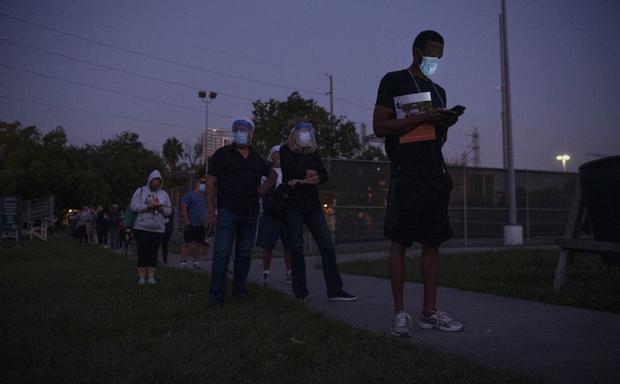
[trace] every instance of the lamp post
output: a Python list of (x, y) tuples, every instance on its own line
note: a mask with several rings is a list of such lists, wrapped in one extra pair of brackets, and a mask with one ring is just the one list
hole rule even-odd
[(198, 96), (205, 104), (205, 129), (203, 139), (203, 150), (205, 165), (205, 178), (207, 177), (208, 165), (208, 155), (207, 151), (208, 143), (208, 107), (209, 103), (213, 101), (217, 97), (217, 93), (212, 91), (208, 92), (204, 91), (199, 91)]
[(556, 156), (556, 160), (561, 161), (562, 163), (564, 173), (565, 171), (566, 173), (566, 165), (568, 161), (569, 159), (570, 161), (570, 156), (567, 154), (564, 154)]

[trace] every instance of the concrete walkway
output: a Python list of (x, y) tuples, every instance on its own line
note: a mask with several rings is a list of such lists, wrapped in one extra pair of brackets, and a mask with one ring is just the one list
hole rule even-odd
[[(570, 307), (553, 305), (447, 288), (439, 288), (439, 308), (449, 312), (450, 316), (464, 323), (465, 328), (462, 332), (454, 333), (423, 330), (415, 327), (410, 343), (420, 343), (494, 366), (504, 366), (546, 383), (620, 383), (620, 315)], [(312, 309), (356, 327), (383, 334), (389, 334), (393, 309), (389, 280), (355, 275), (343, 275), (345, 291), (359, 296), (359, 300), (354, 302), (327, 302), (322, 270), (313, 268), (318, 258), (307, 258), (308, 285), (310, 292), (306, 304)], [(412, 316), (415, 324), (421, 306), (422, 294), (422, 284), (406, 283), (405, 296), (407, 310)], [(271, 267), (272, 288), (292, 296), (290, 284), (284, 283), (284, 267), (282, 258), (275, 258)], [(253, 260), (249, 280), (258, 283), (263, 276), (259, 260)], [(179, 266), (173, 255), (168, 266)], [(203, 271), (210, 270), (210, 263), (203, 263)]]

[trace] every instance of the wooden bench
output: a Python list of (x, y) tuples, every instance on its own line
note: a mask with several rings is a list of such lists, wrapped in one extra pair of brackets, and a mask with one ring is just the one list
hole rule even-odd
[(596, 255), (620, 257), (620, 243), (598, 241), (591, 239), (579, 239), (580, 226), (583, 220), (584, 206), (581, 196), (581, 189), (578, 183), (576, 189), (566, 228), (564, 237), (556, 240), (561, 250), (556, 269), (554, 281), (554, 290), (558, 293), (566, 284), (572, 265), (575, 251)]

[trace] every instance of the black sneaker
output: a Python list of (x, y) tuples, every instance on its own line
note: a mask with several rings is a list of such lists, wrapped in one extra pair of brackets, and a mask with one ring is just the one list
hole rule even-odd
[(329, 301), (354, 301), (358, 299), (357, 296), (352, 295), (342, 290), (338, 293), (333, 295), (329, 295), (328, 298)]

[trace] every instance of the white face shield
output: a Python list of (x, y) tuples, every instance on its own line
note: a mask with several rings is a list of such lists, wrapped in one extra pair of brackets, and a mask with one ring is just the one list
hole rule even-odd
[(300, 122), (295, 125), (294, 130), (295, 135), (297, 144), (303, 147), (316, 147), (315, 131), (311, 123), (307, 122)]
[(245, 119), (241, 119), (234, 122), (232, 128), (233, 138), (233, 142), (239, 145), (243, 146), (251, 144), (252, 135), (254, 128), (254, 124), (249, 120)]

